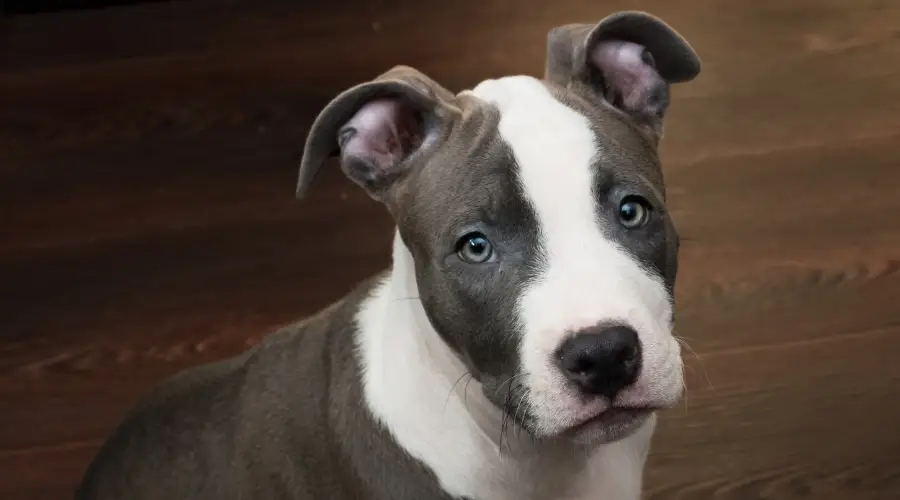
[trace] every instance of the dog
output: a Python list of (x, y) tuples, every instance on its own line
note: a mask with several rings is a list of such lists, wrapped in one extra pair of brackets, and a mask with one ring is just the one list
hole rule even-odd
[(510, 76), (489, 80), (455, 94), (415, 69), (401, 65), (341, 93), (322, 110), (310, 128), (301, 160), (297, 193), (302, 199), (329, 158), (337, 157), (345, 176), (384, 206), (396, 222), (392, 265), (316, 315), (276, 332), (240, 356), (183, 372), (158, 386), (136, 406), (98, 452), (75, 496), (79, 499), (300, 499), (637, 500), (641, 492), (643, 471), (659, 411), (676, 405), (684, 393), (681, 352), (672, 327), (679, 237), (667, 210), (658, 150), (672, 85), (696, 78), (701, 61), (686, 40), (662, 20), (645, 12), (623, 11), (595, 23), (562, 25), (549, 31), (544, 78)]

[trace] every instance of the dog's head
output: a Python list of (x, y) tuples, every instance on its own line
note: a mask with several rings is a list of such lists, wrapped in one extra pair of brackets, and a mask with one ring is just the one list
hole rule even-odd
[(346, 175), (389, 209), (413, 258), (421, 303), (436, 330), (482, 384), (485, 396), (536, 437), (572, 435), (584, 440), (612, 440), (630, 433), (651, 411), (676, 404), (683, 390), (681, 353), (673, 332), (673, 291), (677, 268), (678, 237), (666, 209), (664, 184), (657, 153), (671, 84), (691, 80), (699, 73), (700, 62), (688, 43), (662, 21), (643, 12), (620, 12), (594, 25), (569, 24), (549, 31), (545, 79), (518, 76), (489, 80), (455, 95), (413, 68), (398, 66), (370, 82), (348, 89), (326, 106), (313, 125), (304, 151), (297, 193), (304, 193), (328, 156), (337, 156)]

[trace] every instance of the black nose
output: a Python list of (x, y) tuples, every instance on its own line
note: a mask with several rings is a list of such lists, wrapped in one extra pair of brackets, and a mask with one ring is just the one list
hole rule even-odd
[(564, 342), (557, 352), (560, 367), (565, 376), (585, 393), (604, 396), (612, 400), (621, 391), (635, 382), (640, 371), (641, 357), (641, 346), (637, 334), (633, 329), (623, 326), (608, 326), (582, 330)]

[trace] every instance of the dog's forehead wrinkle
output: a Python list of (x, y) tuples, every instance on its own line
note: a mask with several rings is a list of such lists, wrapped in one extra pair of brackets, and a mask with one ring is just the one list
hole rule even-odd
[(465, 227), (479, 221), (489, 224), (504, 213), (512, 210), (515, 200), (509, 193), (516, 189), (514, 180), (509, 167), (494, 168), (490, 165), (498, 163), (494, 155), (488, 158), (478, 157), (462, 160), (466, 165), (458, 168), (458, 172), (440, 176), (436, 179), (425, 179), (418, 185), (410, 209), (415, 218), (427, 217), (425, 231), (434, 232), (437, 223), (454, 227), (458, 225)]
[(436, 190), (451, 190), (460, 187), (465, 189), (471, 184), (476, 184), (500, 172), (509, 155), (505, 150), (502, 143), (497, 136), (497, 123), (500, 117), (495, 109), (482, 103), (471, 100), (463, 100), (461, 106), (462, 112), (452, 126), (444, 145), (429, 158), (428, 163), (422, 171), (423, 175), (419, 179), (423, 184), (422, 188), (432, 188)]
[(599, 149), (604, 153), (598, 156), (595, 169), (612, 171), (618, 174), (623, 171), (628, 175), (638, 175), (657, 191), (662, 190), (663, 182), (655, 144), (623, 113), (595, 95), (592, 91), (577, 86), (563, 87), (547, 82), (546, 87), (557, 100), (585, 117), (589, 122)]
[(476, 229), (478, 224), (503, 228), (511, 221), (520, 219), (522, 202), (516, 177), (514, 156), (508, 144), (500, 138), (498, 131), (500, 110), (492, 104), (464, 92), (458, 99), (461, 111), (448, 136), (447, 144), (430, 157), (428, 163), (416, 173), (409, 190), (411, 195), (404, 210), (413, 214), (407, 221), (415, 226), (414, 232), (420, 232), (437, 241), (446, 236), (435, 236), (436, 232), (461, 237), (461, 231)]
[(500, 137), (508, 144), (516, 162), (518, 179), (526, 197), (547, 223), (555, 226), (552, 221), (565, 217), (585, 217), (594, 211), (591, 205), (564, 203), (572, 194), (571, 190), (591, 190), (592, 180), (589, 166), (602, 154), (587, 119), (574, 109), (557, 100), (543, 82), (528, 76), (512, 76), (483, 82), (473, 89), (473, 94), (496, 106), (500, 112), (498, 127)]

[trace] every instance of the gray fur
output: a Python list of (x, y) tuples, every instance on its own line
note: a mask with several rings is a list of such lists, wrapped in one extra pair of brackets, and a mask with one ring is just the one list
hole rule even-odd
[(303, 323), (274, 333), (242, 356), (187, 371), (167, 381), (151, 392), (107, 441), (88, 470), (75, 498), (80, 499), (174, 500), (179, 499), (385, 499), (411, 500), (448, 498), (438, 488), (431, 473), (399, 449), (383, 429), (375, 424), (360, 404), (359, 362), (354, 352), (352, 318), (359, 300), (366, 295), (375, 280), (368, 280), (346, 298)]

